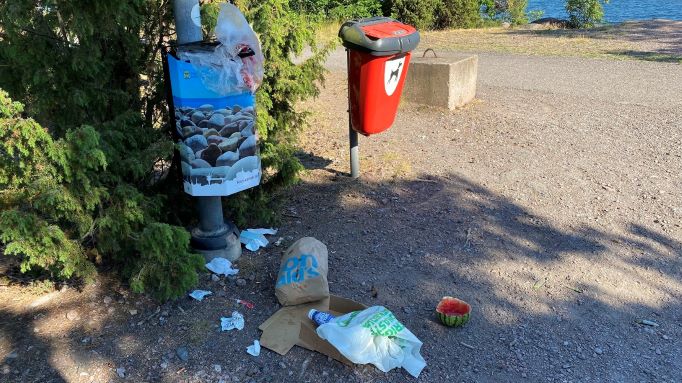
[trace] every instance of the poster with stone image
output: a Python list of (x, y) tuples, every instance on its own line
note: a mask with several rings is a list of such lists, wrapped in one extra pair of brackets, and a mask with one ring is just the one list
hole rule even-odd
[[(172, 101), (175, 117), (175, 127), (178, 139), (177, 146), (181, 159), (184, 191), (193, 196), (228, 196), (259, 185), (261, 178), (261, 164), (258, 147), (258, 137), (256, 129), (255, 89), (243, 85), (248, 74), (235, 63), (242, 59), (236, 56), (233, 61), (223, 57), (218, 65), (211, 64), (211, 58), (215, 64), (216, 46), (201, 44), (179, 48), (175, 55), (169, 53), (166, 57), (172, 92)], [(209, 59), (207, 64), (201, 63), (204, 53)]]

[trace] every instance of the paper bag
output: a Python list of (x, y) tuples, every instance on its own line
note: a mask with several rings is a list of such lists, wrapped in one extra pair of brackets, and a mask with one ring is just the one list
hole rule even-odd
[(327, 247), (321, 242), (314, 238), (307, 237), (301, 239), (292, 245), (283, 256), (276, 284), (275, 293), (281, 305), (286, 306), (297, 305), (317, 301), (329, 297), (329, 290), (327, 277), (328, 269), (328, 254)]

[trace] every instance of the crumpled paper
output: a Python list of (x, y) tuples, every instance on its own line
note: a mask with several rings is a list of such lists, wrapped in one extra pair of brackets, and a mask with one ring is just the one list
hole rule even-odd
[(228, 318), (224, 317), (221, 318), (221, 331), (229, 331), (234, 329), (241, 330), (244, 328), (244, 318), (238, 311), (234, 311), (231, 317)]
[(214, 273), (214, 274), (221, 275), (229, 276), (238, 274), (239, 270), (232, 268), (232, 263), (228, 260), (224, 258), (219, 257), (212, 259), (212, 261), (205, 265), (207, 269)]
[(201, 301), (202, 301), (204, 297), (212, 294), (212, 292), (210, 291), (200, 290), (196, 290), (189, 294), (189, 296), (196, 300)]
[(258, 340), (255, 340), (253, 345), (247, 347), (247, 353), (255, 357), (258, 357), (260, 354), (261, 348), (260, 344)]
[(270, 243), (264, 235), (276, 235), (278, 231), (277, 229), (247, 229), (241, 231), (240, 238), (240, 242), (245, 245), (247, 249), (254, 252), (263, 247), (265, 247)]

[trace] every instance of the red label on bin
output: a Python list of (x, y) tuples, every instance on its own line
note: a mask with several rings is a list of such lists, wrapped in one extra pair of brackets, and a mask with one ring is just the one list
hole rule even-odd
[(388, 23), (384, 23), (365, 26), (361, 27), (366, 36), (370, 38), (377, 39), (401, 37), (407, 35), (417, 32), (414, 27), (398, 22), (390, 22)]

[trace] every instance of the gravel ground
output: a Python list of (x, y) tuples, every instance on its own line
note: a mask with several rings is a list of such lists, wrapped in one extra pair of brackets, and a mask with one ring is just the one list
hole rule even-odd
[[(239, 263), (241, 280), (215, 280), (203, 274), (199, 287), (216, 292), (202, 303), (183, 299), (162, 305), (132, 294), (105, 277), (80, 291), (73, 288), (38, 297), (19, 287), (0, 287), (0, 372), (0, 382), (96, 382), (117, 381), (206, 382), (323, 381), (356, 382), (452, 381), (461, 382), (682, 382), (682, 205), (682, 99), (679, 95), (682, 66), (662, 63), (481, 54), (478, 99), (467, 107), (452, 112), (411, 104), (402, 105), (395, 127), (383, 134), (360, 140), (363, 176), (358, 182), (347, 179), (346, 94), (342, 50), (331, 57), (328, 84), (319, 99), (301, 105), (312, 112), (312, 126), (302, 136), (300, 157), (308, 169), (301, 184), (285, 193), (285, 219), (280, 234), (284, 243), (256, 253), (246, 252)], [(326, 243), (330, 251), (330, 291), (369, 305), (386, 305), (424, 343), (422, 354), (429, 364), (418, 380), (399, 370), (384, 374), (369, 366), (347, 367), (323, 356), (296, 348), (283, 357), (265, 350), (258, 359), (245, 354), (246, 347), (259, 337), (257, 326), (277, 310), (273, 284), (282, 250), (301, 236), (313, 236)], [(443, 295), (459, 296), (474, 306), (471, 322), (461, 329), (445, 328), (437, 322), (432, 310)], [(241, 332), (219, 333), (219, 319), (237, 309), (246, 316), (246, 328)], [(257, 306), (251, 311), (234, 303), (236, 298), (252, 300)], [(178, 357), (178, 347), (187, 348), (187, 362)], [(639, 325), (640, 320), (650, 320), (658, 326)]]

